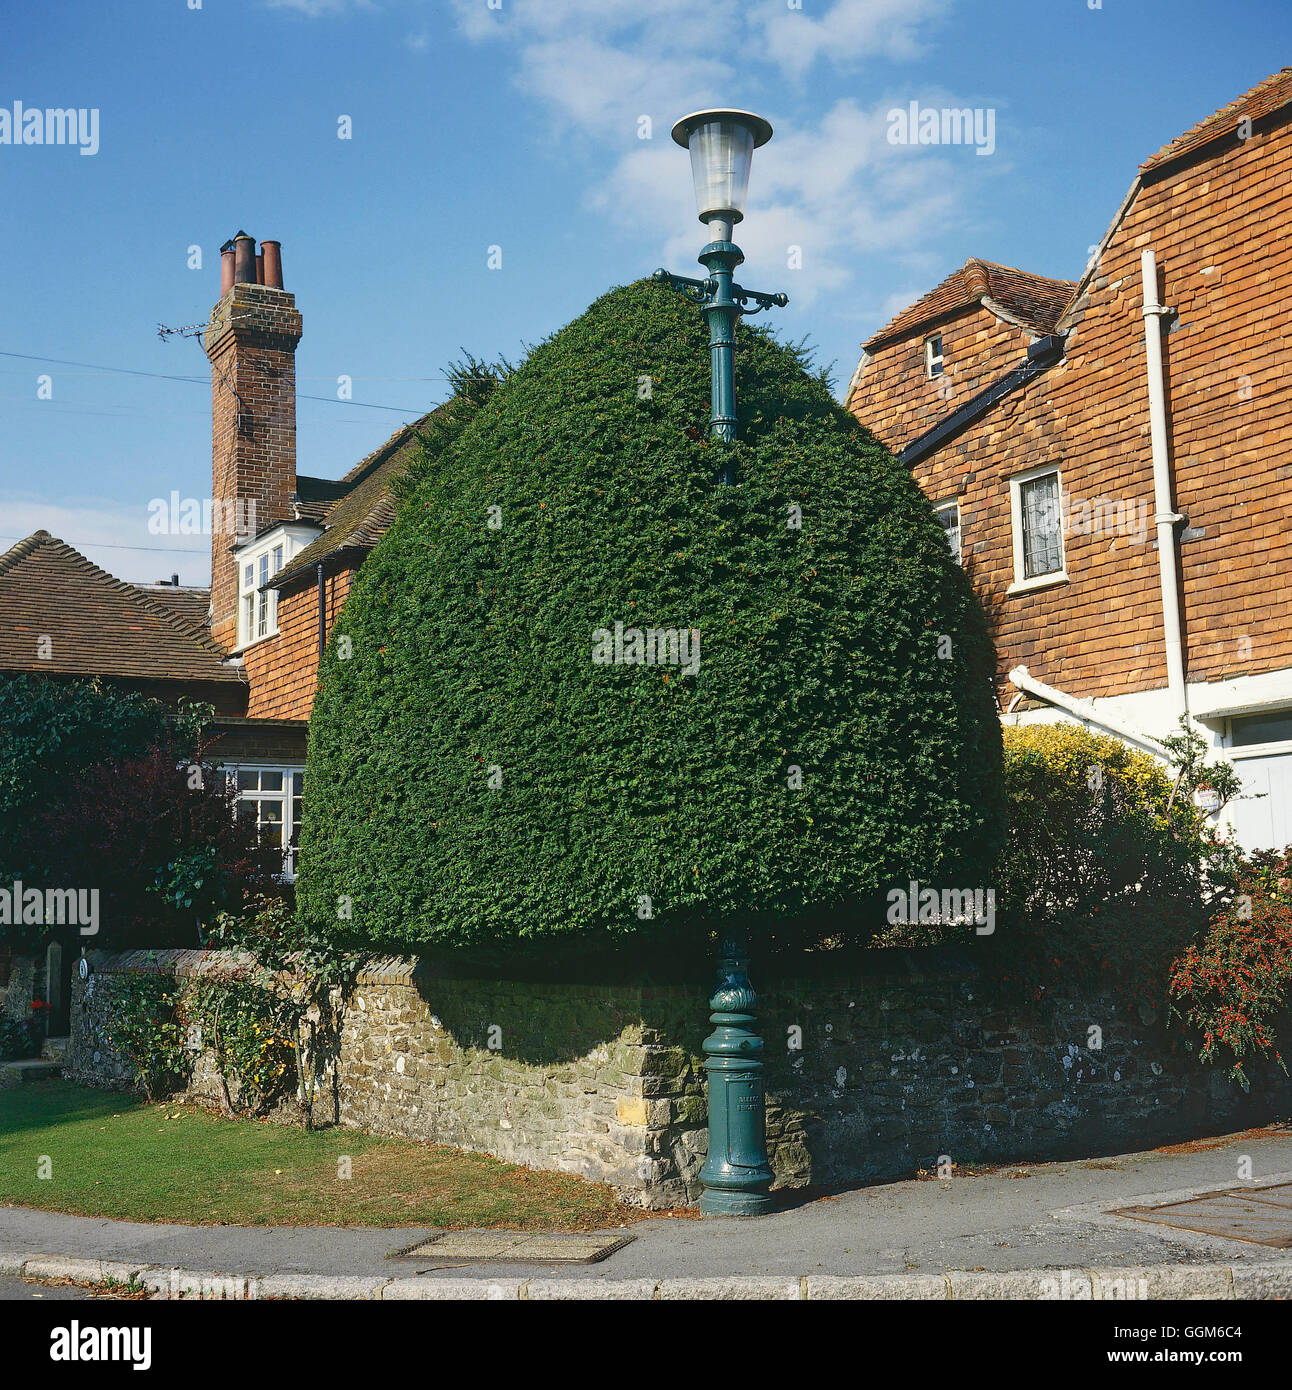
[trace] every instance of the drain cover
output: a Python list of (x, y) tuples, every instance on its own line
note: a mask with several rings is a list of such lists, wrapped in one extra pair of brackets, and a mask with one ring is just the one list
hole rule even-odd
[(593, 1263), (604, 1259), (636, 1238), (630, 1234), (617, 1237), (576, 1234), (540, 1234), (509, 1231), (447, 1231), (393, 1253), (391, 1258), (412, 1258), (429, 1257), (437, 1260), (544, 1263)]
[(1120, 1209), (1112, 1214), (1172, 1227), (1280, 1249), (1292, 1248), (1292, 1182), (1260, 1189), (1236, 1188), (1201, 1195), (1195, 1198), (1153, 1207), (1137, 1206)]

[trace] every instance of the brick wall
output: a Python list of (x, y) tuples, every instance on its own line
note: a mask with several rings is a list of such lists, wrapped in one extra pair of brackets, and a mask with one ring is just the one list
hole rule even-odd
[[(1025, 358), (1029, 337), (1025, 330), (998, 318), (986, 308), (976, 304), (896, 342), (878, 347), (861, 369), (851, 405), (888, 448), (896, 453), (935, 425), (978, 392), (1020, 363)], [(945, 367), (942, 377), (929, 379), (926, 374), (924, 341), (935, 332), (942, 335)]]
[[(280, 594), (278, 604), (278, 635), (250, 646), (243, 653), (244, 666), (250, 683), (248, 717), (308, 720), (317, 682), (318, 658), (318, 593), (312, 575)], [(353, 578), (353, 567), (347, 567), (325, 576), (325, 616), (326, 630), (330, 632), (346, 600)]]
[[(1151, 246), (1158, 257), (1163, 302), (1180, 310), (1178, 324), (1164, 338), (1176, 505), (1205, 536), (1180, 542), (1187, 667), (1191, 681), (1218, 681), (1292, 665), (1291, 592), (1285, 578), (1292, 555), (1292, 508), (1286, 487), (1292, 475), (1292, 386), (1281, 366), (1289, 345), (1292, 292), (1292, 127), (1285, 116), (1244, 143), (1231, 138), (1188, 166), (1169, 167), (1137, 192), (1077, 305), (1059, 326), (1069, 332), (1065, 361), (994, 407), (982, 420), (914, 467), (914, 476), (932, 500), (960, 497), (964, 560), (995, 622), (1002, 671), (1021, 662), (1037, 677), (1080, 697), (1120, 695), (1165, 686), (1166, 670), (1155, 537), (1139, 252)], [(1047, 463), (1059, 463), (1068, 502), (1136, 501), (1149, 523), (1146, 538), (1069, 529), (1065, 539), (1068, 582), (1040, 591), (1007, 593), (1014, 577), (1008, 477)], [(898, 448), (939, 415), (935, 384), (924, 381), (920, 334), (881, 349), (860, 371), (849, 405), (886, 443)], [(984, 311), (976, 307), (943, 326), (944, 346), (957, 391), (949, 409), (967, 398), (955, 369), (963, 356), (965, 382), (994, 378), (1021, 360), (1027, 340), (1002, 328), (994, 335)]]
[[(204, 344), (212, 364), (212, 497), (219, 503), (255, 501), (257, 531), (291, 516), (290, 496), (296, 487), (295, 351), (303, 326), (292, 293), (256, 284), (236, 283), (213, 309)], [(238, 538), (216, 529), (212, 536), (212, 635), (227, 650), (236, 645), (237, 566), (228, 549)]]
[[(792, 1186), (894, 1179), (935, 1167), (943, 1154), (956, 1163), (1035, 1161), (1132, 1149), (1269, 1120), (1286, 1109), (1292, 1090), (1285, 1076), (1260, 1070), (1247, 1097), (1215, 1070), (1196, 1066), (1154, 1012), (1110, 991), (1066, 985), (1041, 1004), (1003, 1004), (967, 950), (844, 952), (811, 973), (789, 974), (760, 984), (759, 1025), (767, 1042), (768, 1144), (779, 1183)], [(704, 991), (677, 985), (652, 988), (443, 975), (414, 960), (381, 960), (362, 973), (344, 1011), (339, 1056), (316, 1109), (318, 1121), (452, 1145), (610, 1182), (630, 1201), (659, 1208), (697, 1200), (708, 1133), (701, 1042), (710, 1028)], [(123, 968), (161, 969), (181, 976), (227, 969), (211, 952), (162, 952), (98, 958), (88, 986), (73, 980), (71, 1075), (90, 1084), (122, 1084), (128, 1076), (103, 1039), (103, 1024), (112, 1007), (113, 977)], [(214, 1101), (218, 1083), (208, 1060), (194, 1071), (196, 1095)], [(1102, 1028), (1102, 1048), (1088, 1047), (1092, 1023)]]
[(294, 723), (273, 723), (266, 727), (257, 728), (244, 725), (221, 727), (218, 723), (210, 732), (211, 743), (207, 755), (219, 763), (304, 764), (308, 738), (308, 726), (305, 721)]

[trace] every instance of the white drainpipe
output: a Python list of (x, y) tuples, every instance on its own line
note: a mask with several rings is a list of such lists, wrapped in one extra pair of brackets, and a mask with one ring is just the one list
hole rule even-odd
[(1148, 749), (1156, 755), (1170, 761), (1170, 755), (1164, 746), (1114, 715), (1096, 709), (1091, 702), (1077, 698), (1033, 678), (1024, 665), (1009, 670), (1008, 678), (1017, 689), (1073, 715), (1084, 722), (1088, 722)]
[(1155, 252), (1146, 248), (1141, 258), (1148, 391), (1149, 399), (1155, 511), (1168, 685), (1175, 712), (1179, 716), (1187, 713), (1187, 706), (1174, 527), (1183, 519), (1174, 509), (1171, 487), (1161, 340), (1161, 318), (1172, 311), (1158, 303), (1158, 282)]

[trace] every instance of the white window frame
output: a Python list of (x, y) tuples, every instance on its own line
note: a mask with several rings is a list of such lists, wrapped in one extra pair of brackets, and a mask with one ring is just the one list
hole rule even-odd
[[(1060, 464), (1045, 464), (1019, 474), (1009, 479), (1014, 571), (1014, 581), (1006, 592), (1011, 594), (1037, 590), (1069, 582), (1069, 576), (1066, 569), (1066, 546), (1064, 534), (1062, 469)], [(1024, 543), (1022, 493), (1024, 485), (1051, 474), (1055, 476), (1060, 515), (1058, 528), (1060, 565), (1058, 570), (1031, 577), (1026, 577), (1026, 559)]]
[(1292, 705), (1266, 709), (1254, 709), (1244, 713), (1235, 713), (1225, 717), (1224, 751), (1231, 760), (1236, 760), (1284, 755), (1292, 751), (1292, 739), (1271, 741), (1257, 744), (1235, 744), (1234, 739), (1234, 720), (1264, 715), (1280, 715), (1292, 712)]
[(295, 882), (297, 848), (291, 842), (299, 826), (295, 809), (294, 776), (299, 775), (302, 779), (300, 823), (304, 818), (304, 765), (260, 762), (241, 762), (224, 766), (224, 771), (233, 781), (236, 789), (239, 773), (280, 773), (282, 777), (281, 791), (237, 788), (237, 803), (252, 802), (257, 804), (267, 801), (281, 804), (283, 808), (281, 824), (281, 846), (283, 854), (282, 878), (289, 882)]
[(279, 525), (237, 549), (235, 555), (238, 567), (237, 652), (278, 635), (278, 591), (264, 587), (297, 554), (312, 542), (321, 531), (314, 526)]
[(961, 513), (958, 497), (946, 499), (933, 504), (934, 512), (942, 525), (942, 513), (951, 510), (955, 511), (955, 549), (950, 548), (950, 529), (943, 525), (944, 534), (948, 537), (948, 548), (951, 552), (953, 558), (958, 565), (963, 565), (963, 537)]
[[(926, 379), (935, 380), (944, 374), (945, 368), (944, 346), (942, 332), (929, 335), (924, 341), (924, 352)], [(935, 343), (937, 347), (936, 353), (934, 349)]]

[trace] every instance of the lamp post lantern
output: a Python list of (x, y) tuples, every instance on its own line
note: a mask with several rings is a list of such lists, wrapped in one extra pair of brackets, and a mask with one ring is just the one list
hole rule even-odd
[[(738, 318), (788, 304), (787, 295), (746, 290), (734, 281), (734, 273), (745, 257), (731, 239), (734, 225), (743, 218), (753, 151), (772, 138), (772, 126), (760, 116), (737, 110), (707, 110), (684, 117), (671, 130), (674, 141), (689, 149), (699, 220), (707, 225), (710, 239), (697, 257), (709, 273), (705, 279), (676, 276), (660, 268), (652, 277), (675, 288), (699, 305), (709, 324), (711, 360), (711, 435), (715, 440), (731, 444), (736, 432), (734, 373), (735, 324)], [(734, 481), (729, 464), (724, 466), (723, 482), (730, 485)]]
[[(734, 271), (745, 258), (731, 239), (734, 225), (742, 220), (753, 151), (771, 138), (772, 128), (764, 118), (739, 110), (708, 110), (683, 117), (671, 131), (675, 142), (689, 149), (699, 217), (708, 227), (710, 240), (697, 257), (709, 273), (704, 280), (675, 276), (660, 268), (653, 275), (699, 305), (709, 324), (711, 363), (710, 437), (726, 446), (736, 435), (734, 372), (735, 325), (739, 317), (786, 305), (788, 296), (747, 290), (734, 281)], [(763, 1043), (755, 1028), (756, 995), (747, 976), (748, 950), (743, 933), (731, 929), (724, 937), (720, 951), (717, 987), (709, 1002), (714, 1030), (704, 1043), (708, 1098), (708, 1154), (700, 1175), (704, 1188), (699, 1209), (706, 1215), (761, 1215), (773, 1208), (769, 1190), (774, 1175), (767, 1159)], [(722, 484), (735, 484), (729, 457), (723, 464)]]

